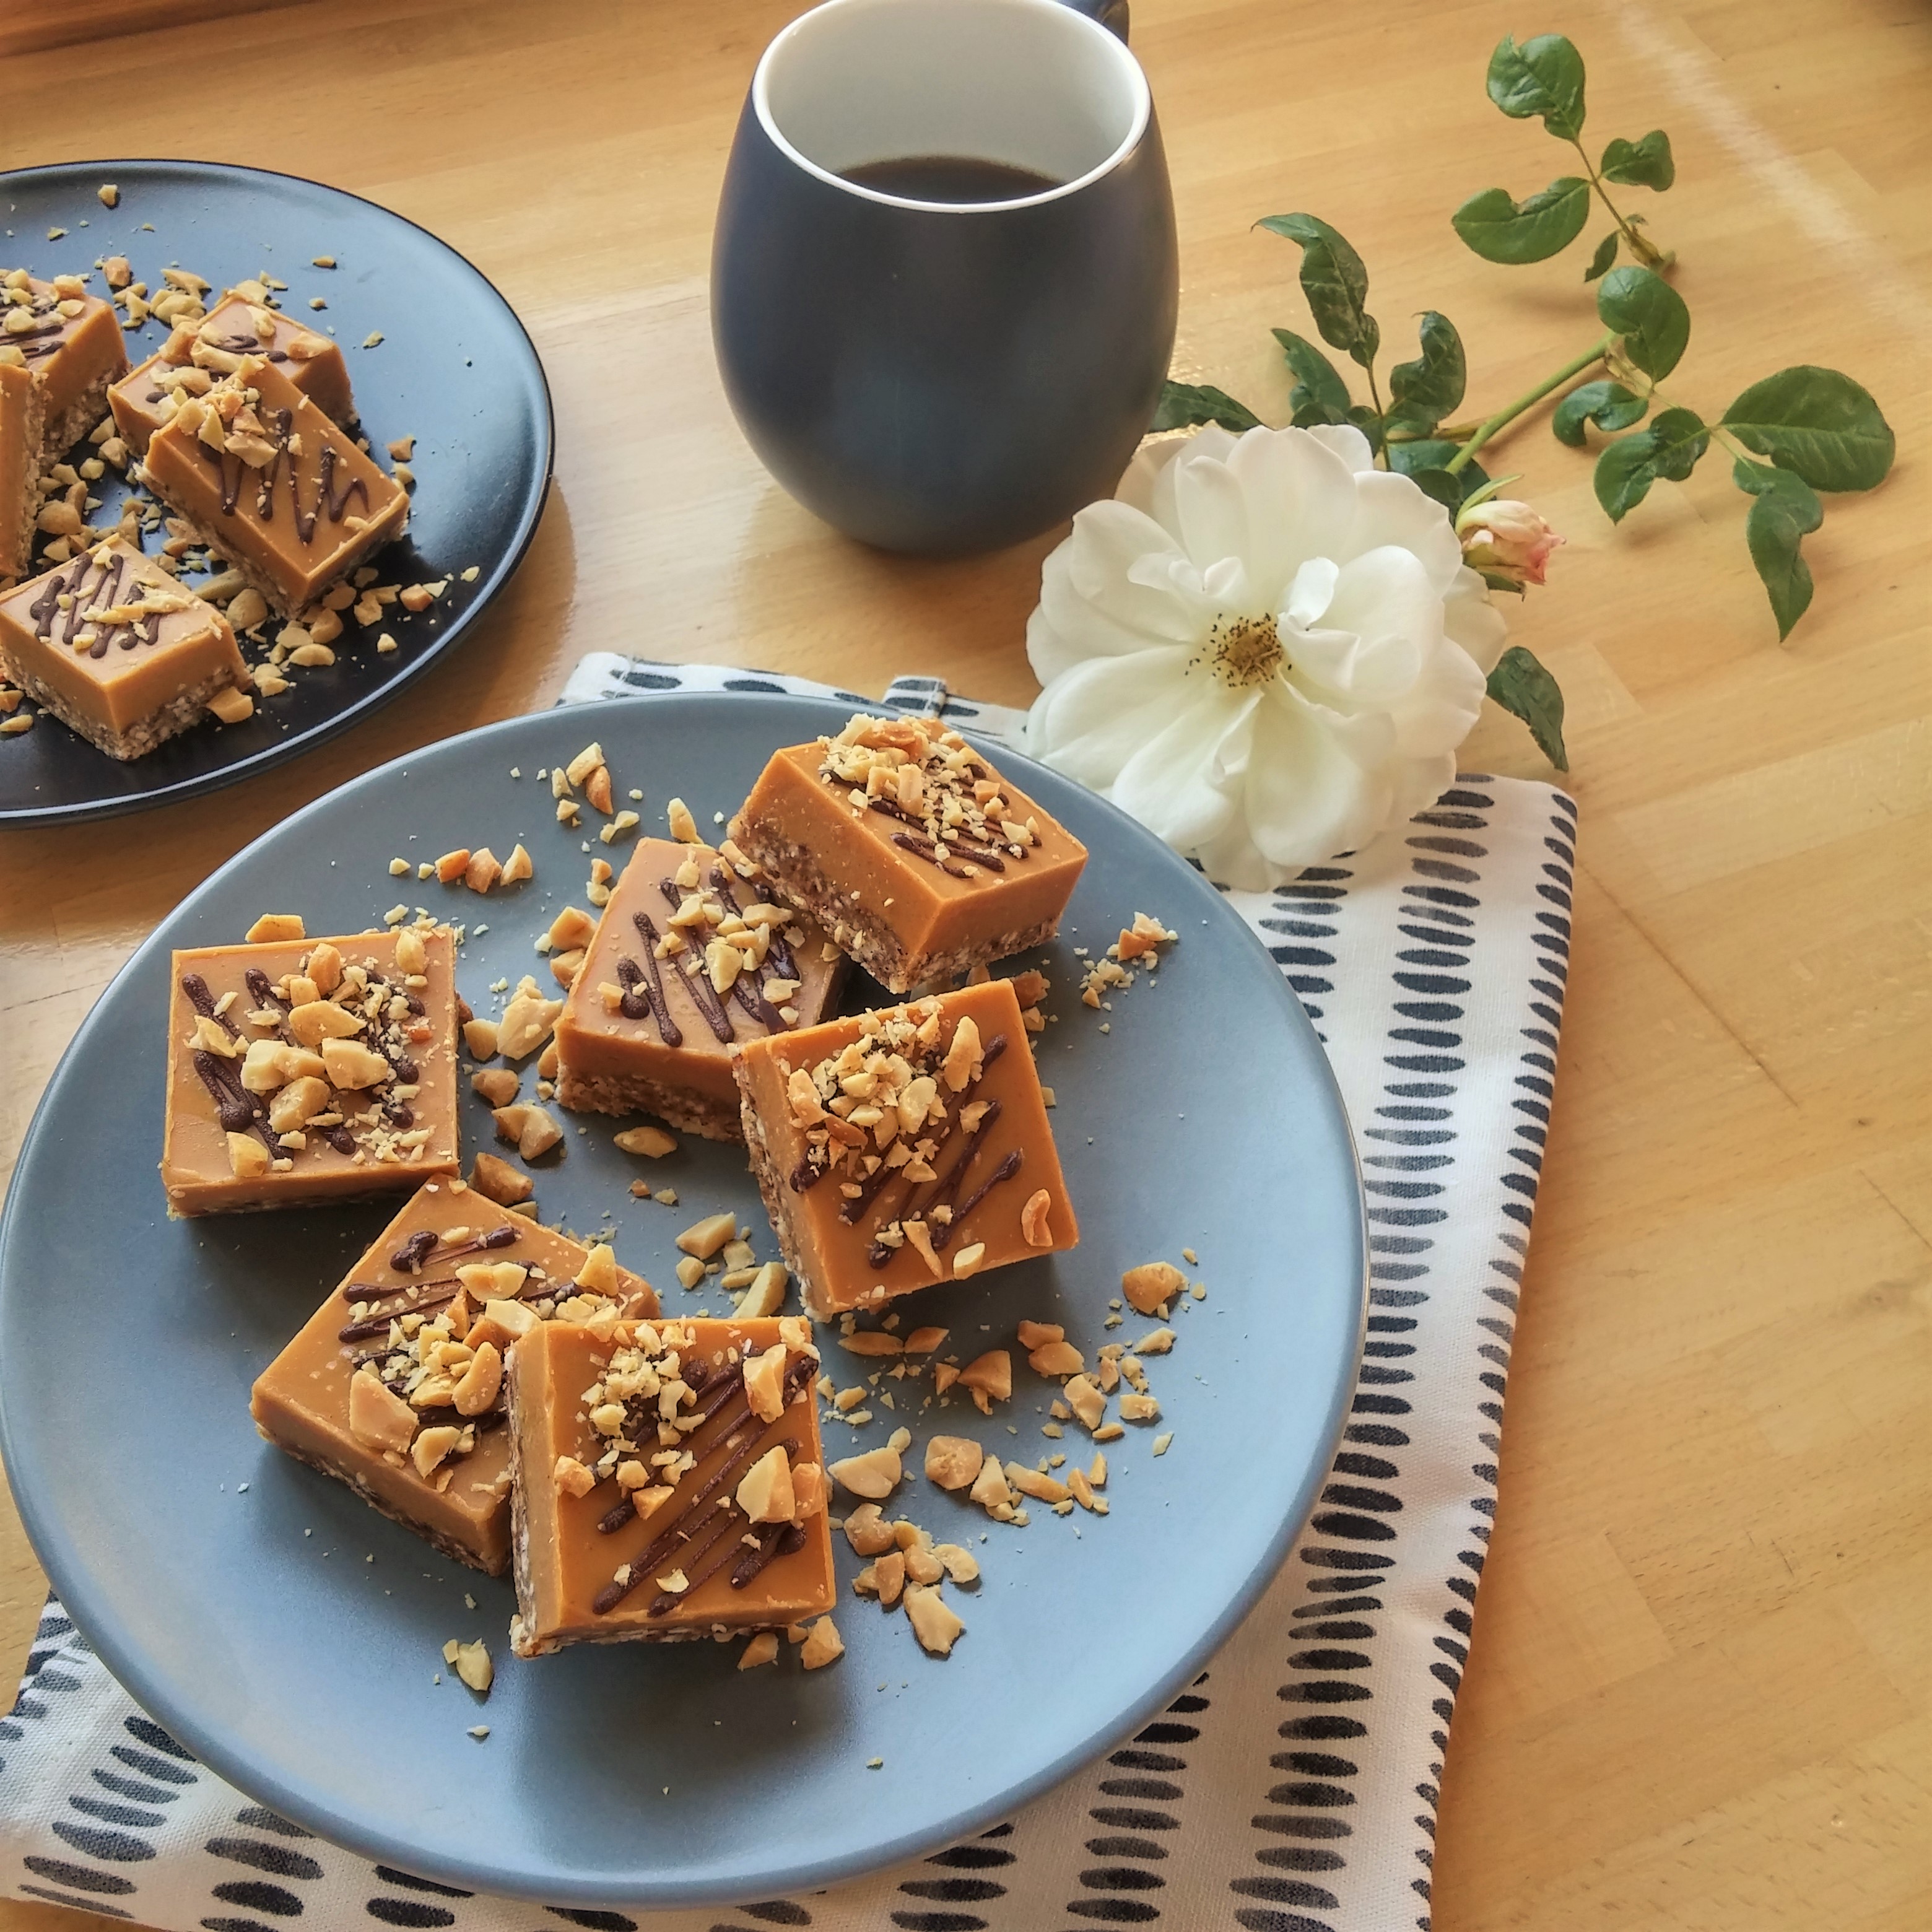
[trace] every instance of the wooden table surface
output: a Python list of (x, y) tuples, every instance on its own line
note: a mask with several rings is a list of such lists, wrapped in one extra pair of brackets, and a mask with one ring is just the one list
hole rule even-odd
[[(1178, 374), (1216, 381), (1285, 421), (1287, 381), (1265, 331), (1307, 328), (1288, 244), (1250, 230), (1261, 214), (1305, 208), (1333, 220), (1366, 255), (1387, 334), (1424, 306), (1450, 313), (1471, 346), (1472, 406), (1515, 395), (1595, 332), (1576, 257), (1516, 271), (1479, 263), (1447, 226), (1456, 202), (1494, 181), (1524, 194), (1563, 170), (1563, 152), (1484, 100), (1484, 62), (1500, 33), (1561, 27), (1589, 60), (1592, 136), (1669, 128), (1680, 176), (1666, 197), (1630, 191), (1672, 247), (1696, 328), (1676, 388), (1712, 412), (1752, 379), (1790, 362), (1826, 361), (1864, 380), (1901, 434), (1901, 460), (1880, 494), (1836, 502), (1808, 550), (1820, 580), (1814, 611), (1783, 650), (1744, 553), (1741, 504), (1718, 457), (1612, 530), (1593, 503), (1587, 461), (1534, 425), (1495, 452), (1570, 540), (1513, 624), (1565, 686), (1582, 862), (1558, 1102), (1515, 1354), (1496, 1536), (1450, 1758), (1435, 1871), (1436, 1932), (1624, 1926), (1907, 1932), (1932, 1924), (1932, 1386), (1927, 1337), (1932, 1193), (1928, 842), (1928, 506), (1918, 442), (1928, 399), (1928, 18), (1912, 0), (1574, 0), (1548, 17), (1444, 0), (1136, 0), (1134, 38), (1160, 103), (1177, 190), (1184, 269)], [(155, 7), (31, 4), (0, 29), (0, 50), (85, 16), (84, 96), (70, 50), (18, 53), (0, 70), (0, 165), (119, 154), (202, 155), (305, 173), (381, 200), (447, 237), (506, 291), (543, 353), (558, 412), (556, 484), (528, 562), (468, 646), (359, 730), (255, 782), (142, 818), (0, 838), (0, 1176), (73, 1028), (134, 946), (188, 889), (283, 814), (361, 771), (452, 732), (548, 704), (580, 653), (598, 647), (780, 668), (877, 691), (896, 671), (934, 672), (994, 700), (1030, 695), (1022, 635), (1051, 536), (988, 560), (935, 566), (868, 554), (820, 526), (767, 478), (736, 433), (716, 378), (706, 313), (708, 240), (728, 140), (758, 50), (796, 7), (785, 0), (584, 0), (568, 10), (495, 0), (333, 0), (137, 34)], [(9, 1506), (0, 1508), (0, 1677), (13, 1681), (44, 1586)], [(1466, 750), (1470, 766), (1547, 776), (1519, 728), (1492, 716)], [(0, 1901), (0, 1932), (77, 1925), (60, 1910)]]

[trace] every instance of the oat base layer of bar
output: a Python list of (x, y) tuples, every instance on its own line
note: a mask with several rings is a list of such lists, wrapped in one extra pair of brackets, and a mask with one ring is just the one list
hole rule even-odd
[(563, 1068), (555, 1098), (566, 1110), (622, 1116), (640, 1112), (662, 1118), (669, 1126), (716, 1141), (734, 1142), (742, 1138), (739, 1106), (735, 1100), (723, 1101), (650, 1079), (582, 1075)]
[(788, 904), (817, 922), (864, 970), (896, 997), (908, 996), (917, 988), (961, 980), (975, 967), (1013, 956), (1052, 939), (1058, 929), (1058, 916), (1001, 936), (990, 943), (965, 944), (944, 952), (912, 955), (883, 920), (862, 907), (842, 902), (838, 889), (821, 870), (808, 849), (788, 842), (763, 839), (740, 818), (732, 827), (732, 837)]
[(228, 676), (217, 674), (196, 685), (157, 712), (122, 732), (115, 733), (67, 708), (64, 697), (38, 677), (10, 663), (7, 666), (7, 676), (46, 712), (112, 758), (124, 762), (140, 758), (167, 740), (195, 726), (206, 714), (210, 701), (232, 684)]

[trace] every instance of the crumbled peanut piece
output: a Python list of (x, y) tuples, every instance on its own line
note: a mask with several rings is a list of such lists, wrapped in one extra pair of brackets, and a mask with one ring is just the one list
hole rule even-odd
[(520, 842), (515, 845), (502, 868), (499, 883), (507, 886), (523, 882), (533, 877), (534, 868), (531, 856), (524, 845)]
[(1030, 1352), (1051, 1342), (1058, 1342), (1064, 1339), (1065, 1331), (1064, 1325), (1058, 1324), (1044, 1324), (1022, 1319), (1017, 1325), (1017, 1336), (1021, 1346)]
[(773, 1262), (762, 1264), (735, 1306), (734, 1314), (741, 1318), (766, 1318), (776, 1314), (783, 1303), (789, 1280), (788, 1271), (782, 1263)]
[(496, 1022), (484, 1017), (475, 1017), (464, 1023), (462, 1029), (466, 1048), (473, 1058), (482, 1060), (494, 1058), (499, 1051), (499, 1028)]
[(676, 1238), (676, 1244), (685, 1254), (708, 1261), (736, 1235), (736, 1214), (727, 1212), (711, 1215), (687, 1228)]
[(668, 802), (667, 818), (669, 836), (673, 840), (687, 844), (701, 844), (702, 837), (688, 807), (681, 798), (674, 797)]
[(1160, 1413), (1157, 1401), (1150, 1394), (1130, 1391), (1120, 1395), (1119, 1403), (1119, 1412), (1124, 1420), (1142, 1422), (1157, 1419)]
[(1165, 1354), (1171, 1351), (1177, 1338), (1173, 1329), (1163, 1327), (1153, 1330), (1132, 1345), (1133, 1352), (1138, 1355)]
[(1046, 1377), (1065, 1376), (1083, 1372), (1085, 1364), (1079, 1351), (1063, 1339), (1046, 1342), (1029, 1352), (1028, 1364), (1036, 1374)]
[(912, 1331), (904, 1340), (904, 1352), (908, 1354), (931, 1354), (946, 1341), (949, 1330), (944, 1328), (931, 1326), (922, 1326)]
[(777, 1632), (766, 1630), (750, 1636), (741, 1652), (736, 1668), (740, 1672), (776, 1663), (780, 1643)]
[(1051, 1504), (1066, 1500), (1069, 1493), (1066, 1486), (1058, 1480), (1016, 1462), (1006, 1462), (1004, 1472), (1009, 1486), (1022, 1493)]
[(1154, 1262), (1139, 1265), (1126, 1271), (1122, 1277), (1122, 1291), (1128, 1303), (1142, 1314), (1156, 1316), (1164, 1314), (1167, 1304), (1186, 1286), (1185, 1278), (1178, 1269), (1166, 1262)]
[(507, 1208), (531, 1198), (536, 1190), (533, 1180), (492, 1154), (479, 1150), (476, 1156), (470, 1178), (470, 1185), (488, 1199)]
[(1052, 1199), (1049, 1190), (1042, 1188), (1031, 1194), (1022, 1210), (1021, 1223), (1023, 1238), (1030, 1246), (1049, 1247), (1053, 1241), (1048, 1221)]
[(928, 1479), (951, 1491), (968, 1487), (977, 1477), (985, 1460), (982, 1447), (974, 1439), (937, 1434), (927, 1440), (923, 1471)]
[(654, 1159), (663, 1157), (676, 1150), (680, 1144), (675, 1136), (659, 1127), (646, 1125), (620, 1132), (614, 1137), (615, 1144), (624, 1152)]
[(820, 1617), (810, 1628), (800, 1650), (800, 1662), (804, 1670), (815, 1670), (830, 1664), (844, 1654), (844, 1647), (830, 1614)]
[[(581, 785), (592, 771), (604, 764), (605, 760), (601, 745), (593, 742), (572, 758), (564, 769), (564, 777), (569, 785)], [(554, 789), (556, 781), (553, 775)]]
[(526, 976), (508, 1003), (499, 1025), (497, 1051), (508, 1060), (524, 1059), (549, 1038), (564, 1002), (544, 999), (532, 980)]
[(1084, 1375), (1076, 1375), (1064, 1385), (1063, 1394), (1071, 1411), (1090, 1432), (1099, 1427), (1106, 1411), (1106, 1398), (1100, 1388)]
[(553, 1472), (555, 1482), (561, 1490), (574, 1498), (581, 1498), (596, 1486), (597, 1478), (594, 1472), (576, 1457), (567, 1455), (559, 1456)]
[(500, 880), (503, 867), (488, 847), (473, 850), (464, 874), (464, 883), (470, 890), (479, 894), (488, 894)]
[(1004, 1469), (998, 1456), (986, 1456), (979, 1474), (968, 1491), (970, 1499), (991, 1511), (1000, 1508), (1010, 1508), (1013, 1498)]
[(928, 1654), (948, 1656), (954, 1643), (966, 1627), (944, 1600), (938, 1588), (911, 1584), (905, 1592), (905, 1610), (919, 1642)]
[(470, 848), (458, 848), (442, 854), (435, 862), (435, 875), (441, 883), (452, 884), (465, 877), (471, 858)]
[(244, 936), (248, 944), (269, 944), (299, 942), (305, 938), (305, 928), (302, 916), (292, 914), (263, 914), (253, 923)]
[(980, 1574), (979, 1565), (971, 1552), (960, 1545), (948, 1543), (935, 1545), (932, 1553), (954, 1582), (964, 1585), (978, 1581)]
[(977, 1272), (986, 1252), (984, 1242), (975, 1242), (962, 1246), (955, 1253), (952, 1272), (956, 1278), (964, 1280)]
[(903, 1469), (899, 1451), (886, 1445), (829, 1465), (829, 1473), (842, 1486), (856, 1496), (876, 1500), (890, 1496), (902, 1478)]
[(1007, 1350), (991, 1350), (976, 1358), (959, 1372), (958, 1382), (971, 1393), (982, 1414), (990, 1413), (990, 1400), (1009, 1400), (1012, 1392), (1011, 1358)]
[(857, 1330), (839, 1336), (839, 1347), (847, 1352), (864, 1357), (897, 1357), (903, 1352), (904, 1344), (899, 1336), (880, 1330)]

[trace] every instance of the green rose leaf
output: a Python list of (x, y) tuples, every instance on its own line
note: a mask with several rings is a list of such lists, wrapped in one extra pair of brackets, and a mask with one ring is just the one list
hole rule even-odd
[(1289, 395), (1292, 421), (1296, 426), (1306, 427), (1345, 422), (1352, 400), (1345, 380), (1317, 346), (1291, 331), (1276, 328), (1273, 332), (1297, 381)]
[(1750, 559), (1765, 586), (1784, 640), (1806, 610), (1813, 596), (1812, 572), (1798, 552), (1802, 538), (1821, 526), (1822, 509), (1810, 484), (1790, 470), (1738, 461), (1733, 466), (1733, 478), (1739, 488), (1754, 496), (1745, 528)]
[(1628, 266), (1612, 270), (1601, 282), (1596, 301), (1602, 321), (1624, 338), (1624, 352), (1635, 367), (1659, 382), (1669, 375), (1679, 362), (1688, 344), (1690, 325), (1688, 310), (1680, 295), (1660, 277), (1647, 268)]
[(1260, 418), (1235, 400), (1213, 386), (1176, 383), (1171, 380), (1165, 383), (1150, 429), (1156, 431), (1171, 430), (1214, 422), (1237, 433), (1260, 426)]
[(1373, 409), (1364, 404), (1351, 406), (1346, 413), (1345, 422), (1358, 428), (1367, 440), (1372, 453), (1380, 453), (1384, 447), (1384, 430), (1383, 419)]
[(1613, 229), (1599, 244), (1584, 274), (1583, 279), (1586, 284), (1600, 279), (1615, 262), (1620, 232)]
[(1614, 523), (1642, 502), (1653, 483), (1661, 478), (1678, 482), (1687, 478), (1708, 446), (1709, 432), (1694, 411), (1676, 407), (1662, 412), (1647, 428), (1634, 432), (1605, 448), (1598, 458), (1593, 478), (1597, 499)]
[(1295, 242), (1303, 251), (1299, 280), (1322, 339), (1366, 368), (1372, 364), (1380, 344), (1378, 324), (1364, 310), (1368, 276), (1360, 257), (1342, 236), (1327, 223), (1304, 212), (1264, 218), (1258, 226)]
[(1388, 426), (1430, 430), (1460, 404), (1466, 390), (1466, 364), (1463, 346), (1454, 326), (1439, 312), (1429, 310), (1421, 316), (1418, 331), (1422, 352), (1420, 359), (1395, 364), (1390, 374), (1392, 400), (1388, 418)]
[(1607, 379), (1585, 383), (1565, 396), (1558, 405), (1552, 418), (1552, 429), (1558, 440), (1575, 448), (1586, 446), (1585, 424), (1590, 422), (1608, 433), (1622, 430), (1642, 420), (1648, 404), (1620, 383)]
[(1484, 260), (1508, 265), (1521, 265), (1546, 260), (1561, 251), (1577, 237), (1588, 217), (1591, 190), (1586, 180), (1564, 176), (1518, 203), (1502, 188), (1486, 189), (1467, 200), (1451, 215), (1452, 226), (1467, 245)]
[(1487, 694), (1504, 709), (1525, 722), (1539, 748), (1556, 769), (1565, 772), (1570, 768), (1562, 734), (1564, 706), (1562, 692), (1553, 676), (1528, 650), (1518, 645), (1507, 650), (1487, 679)]
[(1445, 466), (1460, 449), (1460, 444), (1441, 438), (1389, 442), (1386, 449), (1390, 470), (1409, 476), (1424, 493), (1443, 506), (1453, 516), (1466, 499), (1486, 484), (1490, 478), (1478, 463), (1472, 461), (1460, 471), (1450, 473)]
[(1580, 136), (1585, 121), (1585, 67), (1581, 56), (1570, 40), (1560, 35), (1545, 34), (1519, 45), (1507, 34), (1492, 53), (1486, 83), (1490, 98), (1505, 115), (1515, 119), (1540, 116), (1547, 130), (1560, 139), (1574, 140)]
[(1612, 140), (1604, 149), (1599, 166), (1606, 180), (1618, 184), (1645, 186), (1661, 192), (1670, 189), (1675, 180), (1674, 161), (1667, 134), (1660, 130), (1653, 130), (1634, 144), (1618, 138)]
[(1872, 396), (1856, 382), (1835, 370), (1800, 364), (1780, 371), (1746, 389), (1725, 411), (1721, 422), (1747, 448), (1800, 476), (1816, 490), (1850, 491), (1872, 488), (1886, 476), (1892, 463), (1896, 439)]

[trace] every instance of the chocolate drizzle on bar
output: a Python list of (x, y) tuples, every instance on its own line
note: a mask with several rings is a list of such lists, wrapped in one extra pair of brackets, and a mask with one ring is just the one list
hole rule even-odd
[(970, 881), (985, 874), (1003, 874), (1010, 862), (1028, 860), (1040, 838), (1036, 820), (1015, 819), (1001, 781), (956, 733), (926, 720), (856, 716), (838, 737), (825, 739), (819, 775), (824, 784), (845, 796), (854, 807), (906, 827), (887, 834), (892, 845), (956, 879)]
[[(361, 1022), (354, 1038), (386, 1062), (394, 1078), (381, 1090), (332, 1089), (323, 1107), (299, 1123), (310, 1147), (320, 1142), (345, 1159), (370, 1158), (384, 1161), (407, 1156), (408, 1147), (393, 1139), (414, 1127), (416, 1116), (395, 1086), (407, 1088), (418, 1082), (421, 1069), (410, 1051), (406, 1028), (425, 1012), (422, 1001), (404, 991), (402, 972), (348, 962), (330, 1002), (357, 1015)], [(242, 1084), (239, 1061), (197, 1046), (190, 1049), (190, 1064), (214, 1103), (218, 1118), (224, 1132), (256, 1131), (276, 1161), (304, 1152), (301, 1143), (286, 1146), (272, 1126), (270, 1096), (249, 1093)], [(317, 997), (313, 987), (302, 988), (293, 998), (258, 964), (244, 967), (241, 976), (254, 1006), (248, 1015), (253, 1040), (276, 1040), (306, 1053), (316, 1051), (292, 1037), (289, 1019), (295, 1000)], [(196, 1013), (220, 1026), (232, 1042), (241, 1042), (245, 1036), (217, 1005), (202, 974), (182, 974), (181, 989)], [(300, 974), (305, 977), (314, 948), (304, 956)]]
[(647, 1012), (655, 1018), (663, 1044), (673, 1048), (682, 1046), (683, 1035), (671, 1018), (665, 998), (656, 949), (659, 936), (649, 916), (640, 910), (634, 914), (634, 924), (644, 946), (644, 965), (626, 955), (619, 959), (617, 970), (623, 994), (621, 1010), (628, 1018), (643, 1018)]
[[(702, 1422), (685, 1435), (686, 1448), (696, 1460), (686, 1475), (694, 1475), (710, 1457), (721, 1458), (688, 1496), (664, 1504), (666, 1525), (640, 1556), (628, 1562), (592, 1600), (593, 1612), (608, 1616), (673, 1558), (686, 1570), (686, 1588), (678, 1592), (659, 1590), (646, 1612), (651, 1618), (663, 1616), (736, 1556), (731, 1587), (742, 1589), (777, 1555), (787, 1553), (788, 1535), (796, 1526), (786, 1524), (757, 1526), (758, 1549), (748, 1550), (740, 1540), (747, 1522), (729, 1491), (754, 1460), (782, 1445), (794, 1462), (805, 1447), (794, 1436), (765, 1440), (771, 1425), (752, 1415), (740, 1372), (716, 1370), (698, 1385)], [(787, 1408), (805, 1392), (819, 1365), (813, 1356), (799, 1352), (787, 1360), (782, 1388)], [(628, 1494), (597, 1524), (604, 1534), (619, 1530), (636, 1514)], [(626, 1412), (626, 1432), (654, 1430), (657, 1412), (634, 1402)], [(802, 1546), (804, 1533), (799, 1530), (789, 1549)]]
[[(364, 479), (351, 474), (345, 484), (336, 473), (346, 460), (333, 443), (325, 440), (318, 454), (315, 500), (306, 507), (302, 501), (292, 409), (276, 406), (255, 417), (241, 436), (256, 436), (272, 452), (266, 460), (254, 470), (254, 508), (256, 520), (265, 524), (274, 521), (278, 480), (286, 473), (292, 518), (298, 539), (305, 548), (312, 544), (318, 522), (324, 518), (332, 526), (343, 523), (350, 502), (358, 497), (366, 509), (370, 496)], [(222, 479), (221, 512), (225, 517), (236, 514), (241, 501), (243, 476), (248, 466), (234, 447), (238, 435), (233, 424), (253, 410), (255, 392), (242, 388), (245, 376), (230, 378), (244, 398), (242, 407), (228, 419), (222, 447), (216, 449), (196, 436), (195, 446), (220, 472)]]
[(28, 610), (38, 638), (44, 643), (77, 648), (86, 642), (89, 657), (96, 660), (106, 657), (116, 632), (125, 633), (118, 639), (124, 650), (158, 643), (163, 613), (149, 610), (135, 618), (108, 623), (87, 613), (114, 608), (119, 604), (128, 560), (125, 555), (102, 556), (88, 551), (52, 576)]

